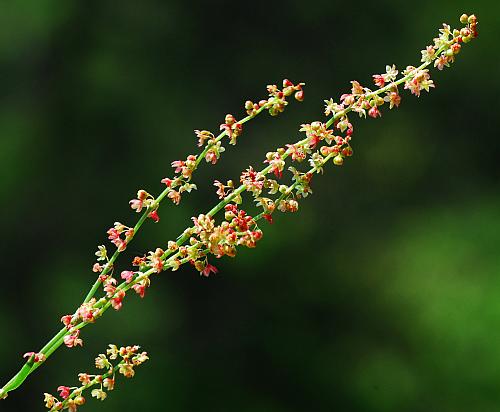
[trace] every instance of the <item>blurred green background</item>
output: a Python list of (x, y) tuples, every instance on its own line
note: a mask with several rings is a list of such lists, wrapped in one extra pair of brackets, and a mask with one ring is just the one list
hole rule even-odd
[[(314, 195), (302, 203), (298, 215), (277, 215), (256, 250), (241, 250), (236, 258), (216, 261), (221, 273), (205, 280), (190, 267), (154, 278), (145, 300), (129, 296), (122, 311), (110, 313), (83, 333), (84, 349), (60, 349), (25, 385), (0, 404), (0, 411), (43, 410), (42, 392), (56, 392), (57, 385), (75, 385), (78, 372), (93, 371), (93, 358), (109, 344), (141, 344), (152, 356), (131, 382), (122, 380), (104, 403), (89, 399), (84, 411), (156, 410), (222, 412), (385, 411), (498, 411), (500, 407), (500, 145), (498, 127), (500, 5), (497, 1), (342, 2), (322, 0), (273, 2), (129, 1), (5, 0), (0, 8), (0, 174), (2, 283), (0, 289), (0, 376), (3, 384), (20, 367), (22, 353), (39, 348), (59, 327), (58, 319), (73, 310), (95, 278), (91, 270), (97, 245), (106, 242), (105, 230), (116, 220), (131, 224), (136, 220), (127, 203), (140, 187), (157, 194), (161, 189), (160, 179), (171, 174), (170, 162), (195, 151), (194, 129), (216, 130), (227, 112), (240, 117), (244, 100), (265, 97), (265, 85), (286, 78), (307, 83), (305, 103), (293, 103), (278, 119), (265, 116), (249, 123), (238, 145), (230, 148), (216, 167), (203, 167), (195, 179), (201, 190), (184, 199), (181, 207), (164, 204), (159, 225), (148, 224), (127, 251), (127, 258), (165, 244), (188, 224), (190, 217), (208, 209), (217, 200), (211, 181), (237, 177), (250, 164), (259, 167), (265, 152), (299, 138), (298, 125), (322, 118), (323, 99), (341, 96), (354, 78), (369, 86), (371, 75), (394, 63), (400, 68), (420, 62), (420, 50), (429, 44), (444, 20), (455, 27), (462, 12), (476, 12), (480, 22), (480, 37), (464, 49), (451, 69), (432, 73), (438, 88), (418, 99), (405, 93), (399, 111), (385, 111), (382, 120), (355, 121), (354, 156), (343, 168), (330, 168), (313, 182)], [(128, 267), (123, 259), (118, 270)]]

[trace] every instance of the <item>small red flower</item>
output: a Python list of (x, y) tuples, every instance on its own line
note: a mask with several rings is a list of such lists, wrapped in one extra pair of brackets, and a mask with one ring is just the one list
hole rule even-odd
[(73, 316), (71, 315), (66, 315), (61, 318), (61, 322), (67, 327), (71, 324)]
[(167, 187), (171, 187), (173, 180), (169, 178), (165, 178), (161, 180), (161, 183), (164, 183)]
[(123, 300), (125, 296), (125, 292), (123, 290), (119, 290), (116, 294), (116, 295), (112, 300), (111, 298), (111, 303), (112, 307), (116, 310), (120, 310), (122, 306)]
[(57, 390), (62, 398), (65, 399), (66, 399), (69, 397), (71, 389), (69, 388), (71, 387), (63, 386), (59, 386), (57, 389)]
[(261, 216), (271, 224), (273, 223), (273, 219), (271, 214), (264, 214)]
[[(175, 173), (177, 173), (181, 172), (184, 166), (185, 166), (185, 162), (180, 160), (175, 161), (171, 162), (171, 165), (174, 169), (175, 167)], [(164, 181), (163, 183), (165, 183)]]
[(141, 283), (138, 283), (132, 286), (132, 287), (137, 294), (142, 298), (144, 298), (146, 289), (146, 285), (145, 285)]
[(148, 214), (148, 217), (152, 219), (155, 223), (158, 223), (160, 220), (160, 218), (156, 209)]
[(372, 106), (368, 112), (369, 116), (373, 118), (379, 117), (383, 116), (382, 115), (377, 106)]
[(210, 276), (210, 273), (214, 273), (214, 274), (218, 273), (218, 269), (214, 266), (210, 264), (207, 263), (207, 264), (201, 273), (203, 276), (208, 277)]
[(375, 84), (376, 85), (379, 87), (383, 87), (385, 84), (385, 80), (384, 76), (377, 74), (372, 76)]

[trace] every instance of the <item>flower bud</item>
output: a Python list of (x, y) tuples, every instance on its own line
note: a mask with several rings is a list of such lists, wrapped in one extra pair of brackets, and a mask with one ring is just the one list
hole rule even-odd
[(317, 121), (315, 121), (311, 123), (311, 129), (314, 131), (318, 131), (321, 127), (321, 122)]
[(347, 147), (345, 147), (342, 151), (342, 156), (347, 157), (348, 157), (352, 156), (353, 152), (352, 148), (349, 146)]
[(342, 165), (344, 161), (342, 155), (339, 154), (333, 158), (333, 163), (338, 166), (340, 166)]
[(197, 271), (202, 272), (205, 268), (205, 263), (201, 261), (196, 261), (194, 265)]
[(78, 396), (74, 399), (74, 403), (78, 406), (82, 406), (81, 405), (85, 404), (85, 398), (82, 396)]
[(253, 102), (249, 100), (248, 99), (245, 103), (245, 108), (246, 110), (250, 110), (253, 109)]
[(471, 31), (467, 28), (463, 28), (460, 30), (460, 34), (462, 37), (466, 37), (470, 35), (471, 33)]
[(297, 101), (302, 102), (304, 99), (304, 92), (301, 90), (300, 90), (296, 92), (294, 96)]
[(229, 114), (228, 113), (225, 117), (225, 124), (230, 125), (231, 125), (236, 122), (236, 120), (233, 115)]
[(460, 18), (460, 22), (463, 24), (466, 24), (468, 21), (469, 16), (466, 14), (462, 14)]

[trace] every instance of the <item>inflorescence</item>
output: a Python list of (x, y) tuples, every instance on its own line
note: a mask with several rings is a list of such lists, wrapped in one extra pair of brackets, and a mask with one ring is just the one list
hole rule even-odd
[(95, 367), (105, 373), (98, 374), (78, 373), (78, 379), (81, 385), (73, 387), (63, 386), (58, 386), (59, 398), (49, 393), (44, 394), (45, 407), (52, 411), (59, 411), (67, 409), (70, 412), (75, 412), (79, 406), (85, 404), (86, 400), (83, 394), (85, 390), (95, 387), (91, 392), (91, 396), (101, 401), (106, 399), (108, 392), (114, 390), (117, 373), (122, 375), (126, 378), (130, 378), (134, 377), (135, 373), (134, 367), (138, 366), (149, 359), (147, 353), (139, 351), (140, 347), (136, 345), (117, 348), (115, 344), (110, 344), (105, 354), (99, 354), (95, 361)]
[[(300, 140), (266, 153), (263, 169), (257, 170), (250, 166), (241, 173), (238, 184), (231, 180), (224, 183), (215, 179), (216, 193), (220, 201), (209, 211), (192, 218), (193, 223), (175, 240), (171, 240), (163, 247), (134, 258), (130, 269), (122, 271), (116, 277), (115, 262), (148, 218), (158, 223), (160, 202), (166, 197), (178, 206), (184, 194), (197, 188), (192, 181), (193, 174), (203, 159), (208, 163), (215, 164), (225, 150), (221, 141), (227, 136), (231, 145), (236, 144), (243, 131), (244, 124), (266, 109), (272, 117), (282, 112), (288, 103), (287, 98), (293, 95), (298, 102), (304, 99), (303, 83), (295, 84), (285, 78), (281, 90), (275, 84), (267, 87), (269, 98), (255, 103), (249, 100), (244, 105), (247, 116), (238, 121), (232, 114), (226, 115), (218, 135), (206, 130), (194, 130), (202, 153), (190, 155), (184, 160), (173, 161), (174, 175), (160, 180), (166, 187), (156, 198), (141, 188), (130, 202), (130, 207), (141, 215), (134, 227), (117, 222), (107, 232), (108, 238), (117, 249), (110, 257), (105, 245), (99, 246), (95, 254), (97, 259), (92, 269), (97, 275), (97, 279), (84, 301), (75, 312), (61, 318), (64, 328), (39, 351), (25, 354), (28, 360), (19, 373), (0, 390), (0, 398), (6, 397), (8, 392), (16, 388), (63, 343), (68, 347), (81, 346), (80, 330), (85, 326), (96, 321), (108, 308), (121, 309), (127, 293), (131, 288), (142, 298), (150, 284), (152, 275), (168, 270), (176, 271), (182, 264), (189, 263), (203, 276), (207, 277), (218, 272), (217, 268), (209, 262), (209, 257), (236, 256), (238, 246), (254, 248), (263, 235), (260, 225), (262, 218), (272, 224), (274, 211), (296, 212), (302, 199), (312, 193), (311, 183), (315, 174), (322, 173), (329, 162), (339, 167), (354, 153), (351, 144), (354, 129), (348, 114), (352, 111), (362, 117), (378, 118), (382, 116), (381, 108), (388, 104), (391, 110), (401, 104), (400, 85), (418, 98), (422, 90), (428, 91), (435, 86), (427, 67), (433, 64), (439, 71), (453, 63), (462, 46), (477, 36), (477, 17), (463, 14), (460, 19), (464, 27), (452, 30), (447, 24), (443, 25), (433, 43), (421, 51), (421, 63), (418, 67), (408, 66), (400, 72), (394, 65), (386, 66), (385, 73), (373, 75), (374, 90), (363, 86), (357, 81), (352, 81), (350, 92), (341, 95), (339, 101), (325, 100), (325, 120), (302, 124), (299, 131), (306, 135)], [(253, 217), (243, 209), (243, 192), (249, 193), (260, 212)], [(61, 403), (49, 395), (48, 405), (78, 405), (79, 394), (73, 397), (69, 394)], [(123, 358), (121, 363), (115, 367), (105, 364), (114, 377), (115, 368), (122, 370), (127, 362)], [(285, 171), (291, 172), (291, 183), (287, 184), (280, 182)], [(225, 211), (219, 222), (214, 216), (220, 211)], [(302, 164), (309, 165), (304, 171), (297, 168)], [(95, 297), (101, 287), (103, 292), (100, 298)], [(102, 387), (97, 398), (103, 398)]]

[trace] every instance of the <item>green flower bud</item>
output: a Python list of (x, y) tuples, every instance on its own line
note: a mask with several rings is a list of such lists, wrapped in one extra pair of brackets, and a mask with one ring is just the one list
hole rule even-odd
[(85, 398), (82, 396), (78, 396), (74, 399), (74, 403), (79, 406), (83, 405), (84, 403), (85, 405)]
[(333, 158), (333, 163), (338, 166), (340, 166), (342, 165), (344, 161), (342, 155), (339, 154)]

